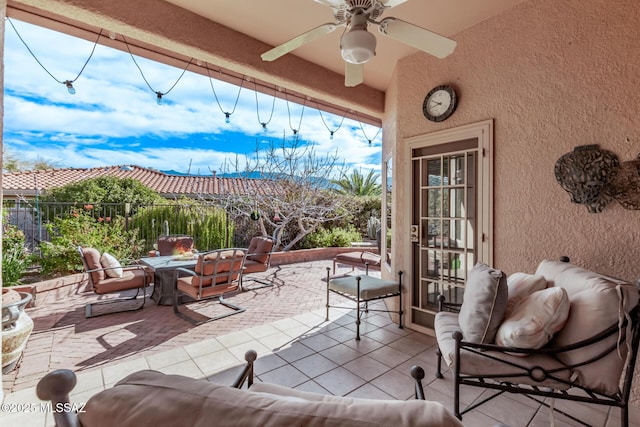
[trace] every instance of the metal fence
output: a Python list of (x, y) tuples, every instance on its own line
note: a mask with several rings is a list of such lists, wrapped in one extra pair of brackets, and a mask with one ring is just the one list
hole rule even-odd
[[(142, 209), (151, 207), (147, 205), (124, 203), (99, 203), (101, 204), (46, 202), (4, 200), (3, 205), (7, 223), (17, 226), (22, 230), (25, 236), (26, 245), (32, 252), (42, 242), (50, 241), (50, 237), (46, 226), (56, 217), (68, 216), (78, 209), (83, 209), (85, 213), (94, 217), (96, 221), (100, 221), (123, 218), (125, 230), (134, 229), (134, 215)], [(176, 209), (189, 210), (197, 209), (200, 213), (210, 209), (212, 212), (221, 208), (211, 205), (187, 204), (183, 205), (162, 205), (154, 204), (152, 212), (158, 214), (151, 219), (156, 227), (136, 227), (138, 231), (138, 238), (143, 239), (149, 250), (160, 235), (171, 234), (184, 234), (185, 230), (193, 229), (193, 224), (187, 224), (189, 215), (178, 215), (172, 214)], [(225, 224), (226, 234), (226, 247), (248, 245), (247, 224), (241, 221), (232, 222), (227, 219)], [(194, 244), (197, 248), (199, 236), (194, 235)]]

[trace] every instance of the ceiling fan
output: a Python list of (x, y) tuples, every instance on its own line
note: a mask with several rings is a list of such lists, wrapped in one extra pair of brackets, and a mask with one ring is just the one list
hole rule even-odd
[(342, 36), (340, 44), (342, 57), (345, 62), (345, 86), (351, 87), (359, 85), (364, 79), (364, 64), (375, 56), (376, 40), (375, 36), (367, 31), (369, 24), (377, 25), (380, 33), (437, 57), (443, 58), (451, 54), (456, 46), (456, 42), (433, 32), (399, 19), (390, 17), (377, 21), (384, 11), (405, 2), (407, 0), (314, 0), (331, 8), (336, 19), (336, 23), (325, 23), (294, 38), (262, 54), (261, 58), (265, 61), (272, 61), (300, 47), (334, 31), (341, 26), (346, 27)]

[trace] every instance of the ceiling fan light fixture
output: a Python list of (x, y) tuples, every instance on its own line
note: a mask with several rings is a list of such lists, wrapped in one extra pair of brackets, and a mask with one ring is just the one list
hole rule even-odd
[(375, 56), (376, 43), (376, 39), (374, 35), (370, 33), (365, 29), (352, 29), (352, 30), (344, 34), (341, 39), (341, 54), (343, 59), (347, 62), (354, 64), (362, 64), (367, 62)]

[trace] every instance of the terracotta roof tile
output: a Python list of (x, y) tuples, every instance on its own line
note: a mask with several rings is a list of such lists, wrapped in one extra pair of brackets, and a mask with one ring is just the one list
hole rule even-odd
[(163, 195), (183, 195), (187, 196), (208, 195), (275, 194), (277, 191), (273, 181), (254, 179), (247, 179), (210, 176), (191, 176), (169, 175), (159, 171), (136, 166), (111, 166), (96, 168), (68, 168), (4, 173), (2, 185), (5, 196), (35, 196), (37, 188), (40, 191), (62, 186), (91, 178), (103, 176), (115, 176), (121, 178), (133, 178)]

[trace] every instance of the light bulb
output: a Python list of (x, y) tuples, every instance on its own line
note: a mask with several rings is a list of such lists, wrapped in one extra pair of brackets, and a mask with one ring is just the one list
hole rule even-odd
[(330, 140), (333, 140), (334, 138), (334, 131), (330, 131)]
[(225, 123), (229, 124), (230, 122), (230, 113), (228, 112), (223, 113), (225, 114)]
[(69, 93), (70, 94), (72, 95), (76, 93), (76, 91), (72, 84), (72, 81), (68, 80), (64, 82), (65, 86), (66, 86)]
[(370, 139), (368, 141), (370, 147), (372, 143), (372, 140)]
[(298, 131), (297, 129), (293, 129), (293, 134), (296, 135), (297, 135)]
[(264, 132), (266, 133), (267, 131), (267, 123), (263, 122), (261, 124)]
[(162, 93), (158, 91), (157, 93), (156, 91), (157, 97), (156, 101), (158, 105), (162, 105), (162, 98), (163, 94)]

